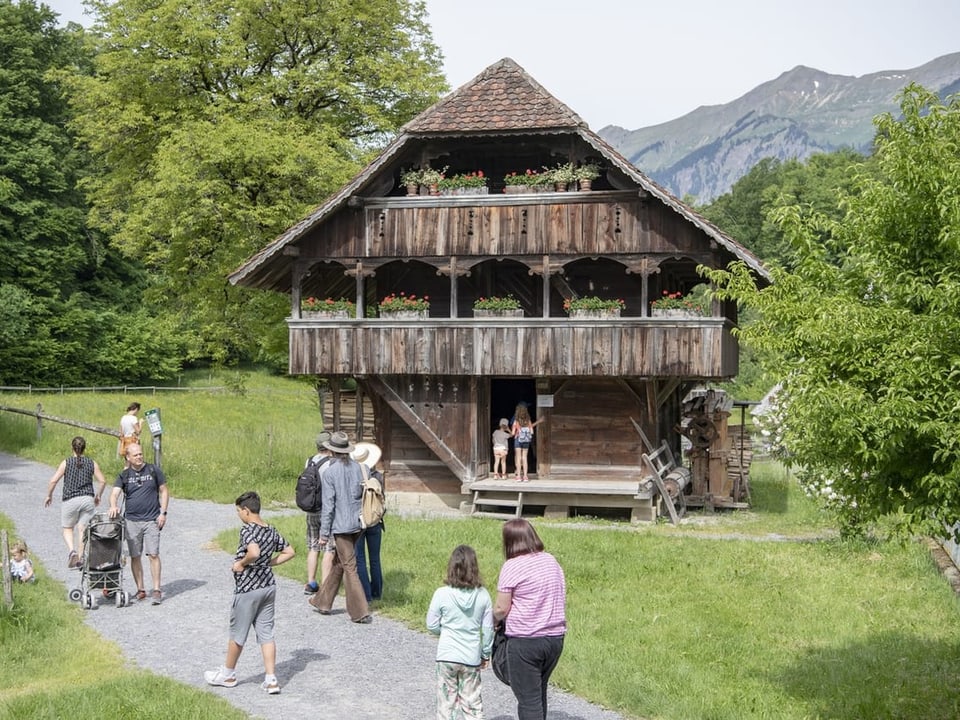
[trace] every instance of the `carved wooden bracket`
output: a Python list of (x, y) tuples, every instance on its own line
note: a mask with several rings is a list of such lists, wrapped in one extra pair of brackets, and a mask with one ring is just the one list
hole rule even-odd
[(661, 259), (646, 255), (633, 258), (622, 258), (628, 274), (638, 274), (644, 277), (648, 277), (652, 274), (660, 272), (660, 267)]

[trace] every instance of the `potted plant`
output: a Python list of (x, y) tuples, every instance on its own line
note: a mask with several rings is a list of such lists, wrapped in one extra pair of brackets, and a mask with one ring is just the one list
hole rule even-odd
[(380, 301), (378, 306), (381, 317), (402, 318), (422, 318), (427, 316), (430, 304), (427, 296), (419, 297), (402, 292), (389, 294)]
[(401, 174), (401, 182), (406, 188), (408, 196), (414, 196), (419, 194), (419, 188), (423, 181), (423, 171), (418, 168), (406, 171)]
[(482, 170), (474, 172), (457, 174), (450, 177), (442, 177), (437, 184), (441, 194), (447, 195), (476, 194), (486, 194), (487, 190), (487, 179)]
[(503, 296), (481, 297), (476, 300), (473, 305), (474, 317), (523, 317), (523, 311), (518, 300), (511, 295)]
[(614, 299), (600, 298), (596, 296), (590, 296), (564, 300), (563, 307), (570, 317), (585, 318), (600, 318), (619, 317), (621, 311), (625, 306), (625, 302), (621, 299)]
[(349, 300), (341, 298), (336, 299), (330, 298), (318, 299), (311, 296), (301, 302), (301, 315), (305, 317), (324, 318), (345, 318), (354, 317), (356, 308), (355, 303)]
[(592, 181), (598, 177), (600, 173), (598, 164), (592, 163), (585, 163), (575, 168), (575, 178), (578, 182), (580, 191), (589, 191), (592, 185)]
[(651, 303), (652, 315), (656, 317), (686, 317), (703, 315), (703, 305), (678, 291), (674, 292), (664, 290), (661, 296)]
[(429, 167), (421, 171), (421, 177), (420, 182), (429, 188), (430, 195), (439, 195), (439, 183), (445, 176), (447, 168), (446, 166), (441, 170), (437, 170)]
[(554, 185), (554, 189), (558, 192), (565, 192), (569, 184), (577, 180), (576, 170), (571, 162), (559, 164), (553, 168), (544, 168), (545, 172), (549, 175), (551, 181)]
[(553, 181), (548, 174), (529, 169), (527, 169), (523, 172), (510, 172), (504, 178), (504, 194), (537, 192), (551, 185)]

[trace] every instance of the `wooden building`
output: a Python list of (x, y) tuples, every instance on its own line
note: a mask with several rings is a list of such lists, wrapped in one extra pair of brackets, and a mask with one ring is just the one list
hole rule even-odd
[[(738, 370), (738, 349), (731, 332), (737, 320), (735, 305), (715, 303), (706, 316), (678, 319), (652, 317), (651, 302), (666, 292), (685, 292), (702, 281), (697, 266), (722, 267), (741, 260), (762, 278), (766, 273), (757, 258), (646, 177), (510, 59), (502, 59), (405, 125), (395, 140), (352, 181), (233, 273), (231, 283), (291, 294), (289, 373), (326, 376), (334, 381), (353, 377), (373, 416), (374, 441), (381, 445), (392, 502), (475, 510), (480, 505), (564, 515), (572, 509), (621, 508), (636, 521), (656, 516), (650, 491), (641, 487), (643, 442), (638, 426), (654, 446), (665, 440), (679, 452), (679, 402), (693, 384), (732, 378)], [(539, 424), (530, 463), (531, 483), (492, 479), (491, 434), (501, 417), (512, 418), (517, 401), (526, 401)], [(601, 170), (589, 191), (504, 193), (506, 176), (560, 164), (596, 164)], [(447, 176), (482, 171), (488, 180), (487, 195), (408, 195), (400, 176), (411, 168), (445, 169)], [(586, 296), (624, 299), (620, 318), (575, 320), (564, 312), (564, 300)], [(377, 315), (378, 301), (393, 293), (430, 297), (428, 317), (399, 320)], [(301, 298), (348, 298), (356, 303), (356, 317), (320, 319), (301, 314)], [(509, 294), (521, 301), (522, 318), (473, 318), (475, 299)]]

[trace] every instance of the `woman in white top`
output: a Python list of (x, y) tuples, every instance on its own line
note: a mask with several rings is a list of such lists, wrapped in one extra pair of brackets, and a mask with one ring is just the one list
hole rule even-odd
[(128, 407), (125, 414), (120, 418), (120, 439), (118, 447), (118, 455), (125, 460), (127, 446), (134, 444), (139, 444), (139, 438), (141, 431), (141, 422), (138, 416), (141, 406), (139, 402), (133, 402)]

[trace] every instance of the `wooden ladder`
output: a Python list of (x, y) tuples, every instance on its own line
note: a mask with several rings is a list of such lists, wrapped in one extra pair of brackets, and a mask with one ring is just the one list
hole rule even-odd
[[(473, 496), (473, 506), (471, 514), (472, 517), (488, 517), (508, 520), (522, 517), (523, 499), (523, 492), (517, 492), (517, 500), (510, 499), (486, 497), (482, 497), (483, 490), (475, 490)], [(482, 506), (505, 507), (515, 508), (514, 513), (509, 513), (481, 510)], [(504, 493), (502, 489), (495, 492)]]

